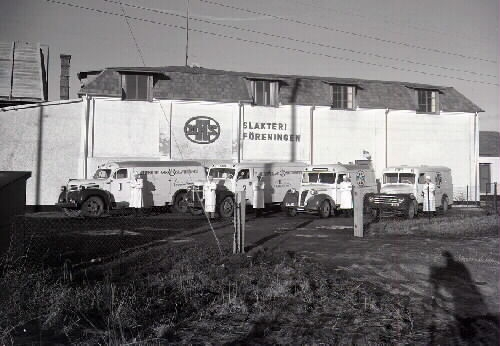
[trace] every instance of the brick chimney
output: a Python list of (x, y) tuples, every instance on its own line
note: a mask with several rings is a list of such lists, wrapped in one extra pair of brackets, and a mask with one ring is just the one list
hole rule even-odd
[(60, 99), (63, 100), (68, 100), (69, 98), (69, 83), (70, 69), (70, 65), (71, 55), (63, 54), (60, 55), (61, 63), (60, 86)]

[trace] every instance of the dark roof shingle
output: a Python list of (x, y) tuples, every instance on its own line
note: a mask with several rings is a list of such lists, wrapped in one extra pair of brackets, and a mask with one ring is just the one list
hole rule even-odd
[(88, 94), (117, 97), (121, 96), (120, 71), (150, 73), (156, 73), (153, 94), (155, 98), (164, 99), (197, 100), (228, 102), (251, 102), (250, 78), (274, 79), (280, 81), (280, 102), (285, 105), (293, 103), (292, 96), (293, 87), (297, 86), (295, 104), (306, 105), (331, 106), (331, 96), (330, 83), (345, 84), (354, 84), (358, 86), (357, 101), (359, 108), (365, 108), (407, 110), (413, 110), (417, 108), (414, 88), (439, 89), (441, 110), (448, 112), (482, 112), (483, 110), (453, 88), (423, 84), (388, 81), (367, 80), (351, 78), (265, 74), (217, 70), (196, 67), (174, 66), (165, 67), (114, 67), (105, 69), (98, 75), (81, 88), (79, 95)]

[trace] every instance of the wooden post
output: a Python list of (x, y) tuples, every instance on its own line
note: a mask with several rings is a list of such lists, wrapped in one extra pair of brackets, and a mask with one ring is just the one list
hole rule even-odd
[(235, 228), (233, 246), (233, 254), (244, 253), (245, 235), (245, 228), (246, 208), (245, 191), (239, 191), (235, 193), (234, 218), (234, 226)]
[(499, 215), (498, 214), (498, 210), (497, 193), (497, 182), (495, 182), (494, 185), (494, 192), (493, 196), (494, 200), (493, 206), (494, 204), (495, 214)]
[(364, 198), (365, 192), (363, 188), (357, 186), (353, 186), (353, 193), (354, 197), (353, 204), (354, 210), (353, 208), (354, 220), (354, 237), (363, 237), (363, 218), (364, 202)]

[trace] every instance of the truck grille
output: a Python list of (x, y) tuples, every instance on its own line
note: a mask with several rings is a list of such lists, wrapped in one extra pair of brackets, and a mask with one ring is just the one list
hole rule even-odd
[(398, 198), (395, 196), (388, 196), (380, 195), (374, 197), (373, 203), (378, 204), (389, 204), (398, 203)]
[(308, 190), (304, 190), (306, 191), (302, 191), (300, 199), (300, 206), (302, 206), (306, 203), (305, 202), (308, 192)]

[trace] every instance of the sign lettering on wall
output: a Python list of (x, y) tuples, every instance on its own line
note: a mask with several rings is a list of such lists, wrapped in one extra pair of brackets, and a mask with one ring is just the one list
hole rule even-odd
[(199, 144), (207, 144), (215, 142), (219, 138), (221, 129), (219, 123), (214, 119), (210, 117), (204, 116), (196, 116), (198, 117), (193, 117), (187, 120), (184, 127), (184, 131), (186, 138), (192, 142)]
[(244, 121), (243, 124), (243, 139), (246, 140), (271, 141), (281, 141), (300, 142), (301, 134), (292, 133), (288, 132), (287, 125), (286, 123), (276, 122), (248, 122)]

